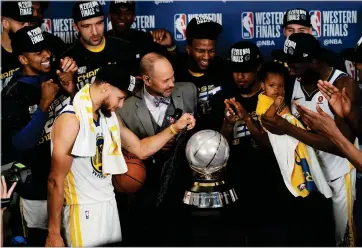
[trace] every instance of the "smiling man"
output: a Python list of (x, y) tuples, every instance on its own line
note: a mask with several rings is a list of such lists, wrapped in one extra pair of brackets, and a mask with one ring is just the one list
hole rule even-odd
[[(225, 81), (226, 76), (224, 62), (222, 59), (216, 56), (216, 42), (217, 38), (222, 31), (221, 25), (209, 19), (200, 17), (196, 17), (191, 20), (187, 26), (186, 31), (187, 42), (186, 53), (176, 55), (174, 59), (175, 79), (179, 82), (191, 82), (195, 84), (198, 89), (199, 94), (198, 99), (198, 113), (200, 117), (198, 128), (203, 129), (213, 129), (219, 131), (222, 124), (224, 106), (223, 101), (220, 96), (223, 88), (221, 84)], [(221, 118), (214, 118), (219, 115)]]
[(73, 8), (74, 27), (79, 33), (79, 38), (65, 53), (65, 55), (74, 58), (79, 68), (76, 77), (76, 82), (78, 90), (88, 83), (93, 83), (100, 67), (107, 64), (117, 64), (134, 72), (137, 70), (136, 64), (136, 56), (130, 43), (124, 40), (112, 37), (104, 37), (104, 13), (101, 5), (96, 1), (91, 1), (89, 2), (76, 2)]

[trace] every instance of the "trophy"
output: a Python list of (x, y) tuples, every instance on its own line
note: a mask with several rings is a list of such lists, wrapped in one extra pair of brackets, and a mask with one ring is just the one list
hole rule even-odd
[(227, 163), (229, 156), (229, 146), (227, 140), (218, 132), (211, 130), (203, 130), (196, 133), (191, 137), (186, 146), (186, 156), (191, 168), (195, 173), (195, 179), (191, 187), (184, 193), (183, 203), (194, 206), (198, 208), (219, 208), (232, 203), (238, 199), (234, 189), (229, 187), (228, 186), (223, 178), (222, 173)]

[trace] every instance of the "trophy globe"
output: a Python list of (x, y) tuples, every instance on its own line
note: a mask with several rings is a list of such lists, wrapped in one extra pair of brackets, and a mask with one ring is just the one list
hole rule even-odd
[(221, 133), (211, 130), (203, 130), (194, 134), (189, 140), (186, 146), (186, 156), (190, 167), (196, 174), (193, 184), (185, 193), (183, 201), (186, 204), (195, 206), (199, 208), (218, 208), (234, 202), (238, 199), (234, 189), (228, 187), (225, 181), (222, 177), (222, 172), (228, 161), (230, 148), (227, 141)]

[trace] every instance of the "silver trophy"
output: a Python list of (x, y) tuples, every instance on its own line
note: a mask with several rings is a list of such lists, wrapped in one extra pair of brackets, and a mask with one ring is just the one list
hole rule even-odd
[(227, 140), (218, 132), (211, 130), (203, 130), (196, 133), (191, 137), (186, 146), (186, 156), (190, 166), (196, 175), (192, 186), (184, 193), (183, 203), (200, 208), (219, 208), (234, 202), (238, 199), (234, 189), (227, 186), (226, 182), (222, 178), (223, 171), (227, 163), (229, 156), (229, 146)]

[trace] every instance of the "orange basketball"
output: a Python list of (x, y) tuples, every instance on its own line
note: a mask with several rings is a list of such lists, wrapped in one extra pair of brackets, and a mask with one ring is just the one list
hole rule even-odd
[(141, 160), (135, 155), (123, 150), (123, 153), (128, 169), (127, 173), (123, 174), (113, 175), (112, 178), (112, 182), (116, 192), (124, 192), (128, 193), (137, 192), (143, 185), (145, 181), (146, 177), (146, 169), (144, 164), (142, 160)]

